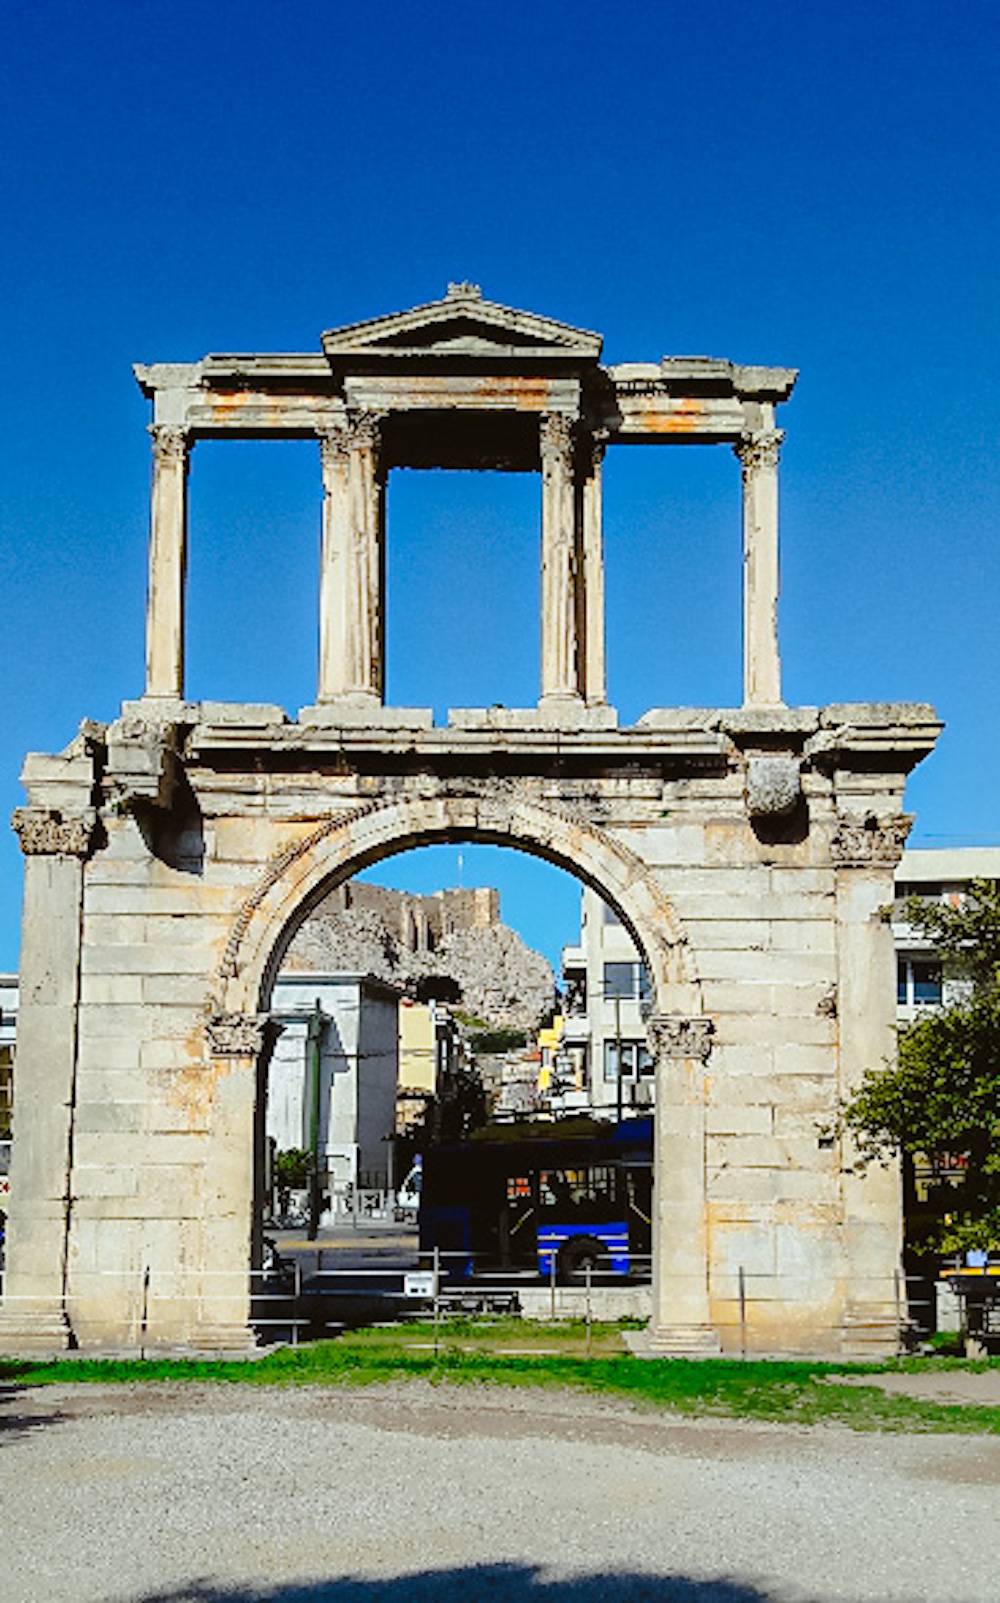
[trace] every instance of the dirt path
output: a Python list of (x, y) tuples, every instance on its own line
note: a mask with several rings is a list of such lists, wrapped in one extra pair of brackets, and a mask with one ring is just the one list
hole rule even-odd
[(407, 1384), (362, 1389), (72, 1386), (8, 1392), (0, 1401), (4, 1510), (3, 1603), (328, 1603), (400, 1603), (479, 1598), (574, 1603), (654, 1599), (676, 1603), (990, 1603), (1000, 1592), (991, 1537), (1000, 1500), (1000, 1440), (988, 1437), (855, 1435), (849, 1432), (676, 1419), (577, 1395)]

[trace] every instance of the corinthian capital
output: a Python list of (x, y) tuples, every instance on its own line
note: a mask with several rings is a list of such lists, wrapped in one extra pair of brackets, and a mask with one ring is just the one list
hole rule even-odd
[(647, 1037), (651, 1054), (655, 1060), (664, 1059), (699, 1059), (704, 1062), (710, 1056), (714, 1024), (710, 1018), (673, 1015), (652, 1015), (647, 1024)]
[(18, 834), (22, 851), (27, 856), (44, 855), (85, 859), (90, 853), (96, 826), (96, 812), (92, 809), (85, 809), (78, 814), (66, 814), (59, 810), (27, 807), (16, 809), (12, 816), (12, 826)]
[(859, 815), (841, 814), (831, 841), (831, 858), (839, 866), (866, 866), (895, 867), (899, 862), (915, 816), (900, 814), (879, 819), (875, 814)]
[(206, 1024), (206, 1033), (211, 1057), (256, 1056), (262, 1049), (270, 1020), (269, 1014), (216, 1013), (209, 1017)]
[(350, 448), (377, 452), (381, 444), (381, 426), (385, 414), (375, 410), (357, 410), (349, 413), (348, 440)]
[(732, 446), (741, 463), (744, 477), (757, 472), (764, 468), (777, 468), (781, 444), (784, 438), (784, 430), (771, 429), (747, 432)]
[(189, 431), (183, 427), (172, 425), (154, 425), (147, 427), (152, 440), (154, 462), (157, 466), (169, 463), (187, 463), (191, 443)]
[(558, 457), (568, 458), (572, 450), (573, 438), (573, 418), (566, 413), (548, 413), (542, 415), (540, 422), (540, 450), (543, 461)]
[(350, 436), (347, 429), (343, 425), (332, 424), (317, 430), (320, 448), (321, 463), (324, 470), (330, 469), (342, 464), (346, 461), (350, 448)]

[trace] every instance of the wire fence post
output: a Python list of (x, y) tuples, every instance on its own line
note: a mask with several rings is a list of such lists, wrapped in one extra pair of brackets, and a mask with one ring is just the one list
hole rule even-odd
[(148, 1326), (148, 1314), (150, 1275), (150, 1269), (147, 1265), (144, 1270), (142, 1294), (142, 1302), (140, 1328), (140, 1360), (144, 1362), (146, 1355), (146, 1341)]
[(294, 1276), (293, 1280), (294, 1292), (291, 1336), (292, 1346), (298, 1346), (299, 1317), (301, 1290), (301, 1266), (297, 1256), (294, 1260)]
[(585, 1264), (585, 1308), (586, 1330), (586, 1357), (591, 1357), (592, 1333), (592, 1301), (591, 1297), (592, 1279), (592, 1261), (588, 1258)]
[(738, 1286), (741, 1359), (746, 1359), (747, 1344), (746, 1337), (746, 1284), (744, 1267), (740, 1265), (738, 1271)]
[(434, 1336), (434, 1356), (436, 1361), (439, 1354), (439, 1318), (440, 1314), (439, 1303), (440, 1257), (440, 1248), (435, 1246), (433, 1250), (433, 1314)]
[(556, 1320), (557, 1306), (556, 1308), (556, 1255), (554, 1247), (550, 1249), (550, 1261), (549, 1265), (550, 1273), (550, 1317), (553, 1322)]

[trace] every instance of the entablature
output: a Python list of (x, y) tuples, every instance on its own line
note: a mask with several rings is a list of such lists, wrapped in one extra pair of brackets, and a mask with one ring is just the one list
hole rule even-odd
[(600, 366), (601, 336), (549, 318), (484, 301), (476, 285), (452, 285), (441, 300), (323, 333), (323, 353), (214, 353), (192, 363), (137, 364), (133, 371), (144, 394), (154, 402), (154, 426), (182, 427), (191, 438), (227, 436), (310, 436), (356, 409), (389, 417), (398, 412), (565, 413), (606, 443), (731, 441), (770, 422), (761, 410), (789, 398), (797, 375), (795, 369), (744, 365), (712, 357), (665, 357), (658, 361)]
[(339, 721), (328, 708), (317, 718), (306, 708), (294, 722), (280, 707), (213, 704), (176, 709), (174, 716), (187, 730), (183, 748), (185, 759), (237, 761), (241, 755), (292, 759), (296, 766), (329, 756), (398, 758), (403, 755), (434, 764), (559, 762), (613, 768), (718, 769), (760, 754), (786, 753), (807, 769), (907, 772), (932, 750), (943, 726), (928, 704), (838, 704), (820, 708), (744, 709), (674, 708), (650, 709), (634, 726), (587, 725), (585, 714), (575, 727), (571, 718), (546, 726), (536, 709), (500, 709), (509, 719), (503, 728), (488, 720), (488, 711), (452, 713), (448, 726), (433, 726), (429, 709), (385, 709), (394, 718), (380, 727), (377, 715), (358, 725)]

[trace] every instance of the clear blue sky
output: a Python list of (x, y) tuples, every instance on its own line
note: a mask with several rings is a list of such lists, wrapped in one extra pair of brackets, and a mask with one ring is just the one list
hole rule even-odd
[[(107, 720), (141, 688), (148, 487), (147, 409), (129, 372), (133, 360), (194, 360), (209, 350), (316, 349), (321, 329), (438, 297), (449, 279), (473, 278), (489, 297), (604, 332), (606, 361), (701, 353), (801, 367), (782, 462), (782, 643), (788, 700), (932, 699), (949, 725), (938, 752), (910, 784), (920, 842), (1000, 840), (1000, 600), (997, 299), (1000, 12), (994, 0), (750, 4), (592, 3), (293, 5), (12, 0), (6, 11), (0, 105), (4, 288), (0, 443), (5, 692), (0, 744), (0, 813), (14, 808), (24, 750), (59, 750), (84, 716)], [(416, 704), (530, 703), (537, 696), (537, 484), (525, 477), (395, 474), (390, 490), (389, 697)], [(736, 461), (722, 448), (609, 454), (606, 491), (610, 693), (626, 720), (653, 704), (734, 702), (739, 696), (739, 493)], [(190, 694), (279, 701), (292, 710), (314, 698), (319, 470), (312, 447), (198, 445), (192, 471)], [(507, 915), (550, 953), (570, 933), (549, 889), (532, 890), (520, 868)], [(21, 869), (16, 839), (0, 828), (0, 965), (16, 963)]]

